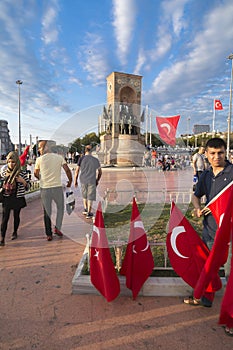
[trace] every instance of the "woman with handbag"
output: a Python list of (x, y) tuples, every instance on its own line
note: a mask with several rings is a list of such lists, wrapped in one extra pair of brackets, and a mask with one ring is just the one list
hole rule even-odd
[(20, 210), (26, 206), (25, 194), (25, 190), (29, 188), (29, 180), (26, 172), (21, 170), (20, 159), (17, 152), (11, 151), (7, 156), (7, 167), (3, 171), (1, 175), (3, 179), (3, 193), (2, 214), (1, 233), (1, 237), (0, 246), (5, 246), (5, 238), (6, 232), (11, 210), (13, 210), (14, 218), (14, 231), (11, 239), (13, 240), (17, 238), (17, 232), (20, 222)]

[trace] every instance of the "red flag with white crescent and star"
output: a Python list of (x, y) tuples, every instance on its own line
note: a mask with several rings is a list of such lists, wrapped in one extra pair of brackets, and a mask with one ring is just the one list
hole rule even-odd
[(225, 214), (226, 208), (230, 199), (231, 198), (233, 198), (233, 181), (232, 181), (220, 191), (206, 206), (203, 210), (205, 211), (205, 208), (209, 208), (216, 221), (219, 227), (221, 222), (224, 212)]
[(125, 255), (120, 273), (126, 276), (126, 287), (132, 290), (133, 299), (136, 298), (141, 288), (152, 272), (154, 267), (154, 262), (153, 257), (143, 224), (140, 215), (136, 201), (134, 197), (133, 199), (132, 210), (130, 228), (130, 234), (127, 246)]
[(180, 115), (176, 115), (178, 116), (166, 117), (158, 117), (157, 115), (156, 120), (157, 126), (160, 138), (166, 143), (172, 146), (175, 146), (176, 142), (176, 133), (177, 127), (180, 117)]
[(120, 285), (119, 281), (111, 256), (107, 239), (102, 211), (100, 201), (96, 212), (95, 221), (93, 228), (91, 244), (90, 251), (90, 275), (91, 281), (94, 286), (105, 298), (109, 302), (115, 299), (119, 295), (120, 291)]
[(214, 100), (214, 106), (215, 110), (223, 110), (223, 108), (222, 104), (220, 100)]
[[(233, 286), (233, 250), (232, 249), (231, 252), (231, 266), (229, 278), (227, 282), (227, 283), (224, 295), (221, 306), (220, 314), (218, 323), (222, 325), (225, 325), (230, 328), (233, 328), (233, 300), (232, 296)], [(233, 242), (233, 237), (232, 235), (231, 241)], [(233, 249), (233, 243), (231, 248)]]
[[(188, 284), (195, 289), (195, 287), (201, 272), (209, 254), (209, 250), (192, 226), (175, 204), (173, 201), (171, 207), (171, 216), (170, 216), (168, 233), (166, 241), (167, 249), (170, 262), (175, 272)], [(220, 279), (217, 275), (214, 280), (207, 286), (206, 291), (211, 293), (220, 289), (222, 285)]]
[(217, 275), (219, 270), (221, 266), (225, 264), (227, 259), (229, 248), (230, 241), (233, 229), (233, 187), (230, 183), (230, 187), (227, 186), (227, 189), (222, 191), (220, 196), (215, 196), (218, 198), (212, 201), (208, 205), (214, 215), (219, 226), (216, 232), (214, 243), (204, 267), (201, 273), (194, 291), (194, 295), (197, 299), (202, 295), (203, 291), (210, 281)]

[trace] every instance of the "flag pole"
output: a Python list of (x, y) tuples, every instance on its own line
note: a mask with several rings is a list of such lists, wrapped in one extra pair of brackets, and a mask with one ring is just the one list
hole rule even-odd
[(146, 111), (145, 115), (146, 121), (146, 134), (145, 143), (147, 147), (148, 141), (148, 105), (146, 105)]
[(215, 129), (215, 100), (214, 98), (213, 105), (213, 120), (212, 133), (214, 137)]
[(151, 110), (149, 115), (150, 121), (150, 146), (151, 148), (152, 140), (152, 119)]

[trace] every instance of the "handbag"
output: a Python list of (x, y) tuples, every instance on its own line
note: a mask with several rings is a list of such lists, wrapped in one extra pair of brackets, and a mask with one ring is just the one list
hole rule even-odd
[(7, 182), (3, 184), (3, 188), (5, 193), (6, 194), (10, 196), (15, 194), (16, 192), (16, 187), (14, 182), (14, 184)]
[(66, 192), (66, 210), (68, 215), (70, 215), (73, 211), (75, 207), (75, 199), (73, 191), (69, 191), (71, 192)]

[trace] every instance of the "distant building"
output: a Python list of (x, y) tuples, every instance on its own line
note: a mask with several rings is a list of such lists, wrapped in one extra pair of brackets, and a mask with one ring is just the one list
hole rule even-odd
[(193, 126), (193, 133), (195, 134), (199, 134), (204, 132), (208, 132), (206, 133), (210, 132), (210, 125), (203, 125), (197, 124)]
[(12, 143), (10, 138), (8, 126), (8, 122), (5, 120), (0, 120), (0, 153), (1, 157), (7, 154), (14, 149), (14, 145)]

